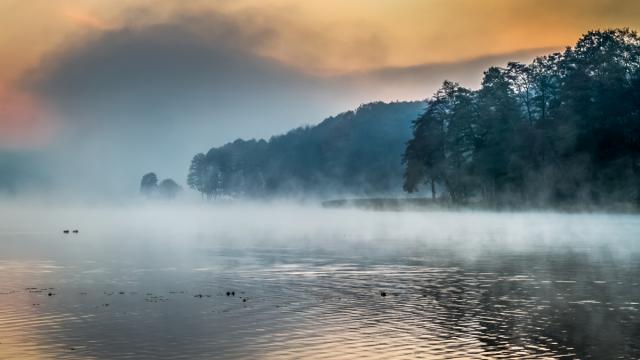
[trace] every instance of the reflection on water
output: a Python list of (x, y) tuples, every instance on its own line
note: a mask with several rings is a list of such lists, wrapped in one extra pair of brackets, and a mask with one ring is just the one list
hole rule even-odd
[(103, 359), (148, 358), (208, 359), (213, 358), (474, 358), (640, 358), (640, 256), (633, 245), (623, 253), (604, 242), (598, 245), (484, 249), (470, 255), (445, 244), (430, 245), (428, 241), (382, 253), (370, 250), (376, 243), (356, 243), (350, 249), (312, 246), (308, 241), (276, 249), (265, 244), (248, 247), (214, 246), (215, 239), (202, 239), (195, 245), (179, 249), (154, 245), (135, 238), (111, 240), (108, 235), (83, 244), (87, 237), (65, 237), (35, 233), (14, 233), (2, 236), (0, 247), (0, 359), (91, 358)]

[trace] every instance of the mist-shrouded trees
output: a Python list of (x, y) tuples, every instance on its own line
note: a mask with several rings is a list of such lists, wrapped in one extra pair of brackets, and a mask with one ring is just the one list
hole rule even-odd
[(182, 190), (181, 186), (178, 185), (174, 180), (170, 179), (163, 179), (158, 186), (158, 193), (164, 198), (168, 199), (172, 199), (176, 197)]
[(152, 172), (151, 172), (144, 175), (143, 176), (141, 180), (140, 187), (140, 192), (144, 195), (149, 196), (153, 194), (157, 189), (158, 185), (158, 179), (156, 174)]
[(187, 180), (188, 186), (209, 198), (225, 196), (244, 196), (259, 197), (275, 195), (324, 194), (375, 194), (400, 192), (402, 184), (402, 167), (400, 160), (406, 141), (411, 137), (411, 122), (424, 108), (424, 102), (398, 102), (394, 103), (374, 103), (363, 105), (354, 112), (350, 111), (327, 119), (315, 126), (297, 128), (283, 135), (275, 136), (267, 140), (238, 140), (210, 150), (205, 154), (196, 154), (191, 163)]
[(165, 179), (158, 183), (158, 178), (156, 174), (152, 172), (143, 175), (141, 181), (140, 188), (140, 192), (144, 195), (149, 198), (153, 198), (158, 197), (168, 199), (173, 199), (182, 191), (182, 187), (175, 182), (174, 180), (170, 179)]
[(206, 185), (208, 182), (208, 178), (206, 172), (206, 166), (205, 162), (207, 157), (202, 153), (198, 153), (193, 158), (190, 166), (188, 175), (187, 180), (187, 185), (192, 189), (197, 191), (203, 196), (207, 193), (206, 189)]
[(640, 40), (635, 32), (625, 29), (588, 32), (571, 48), (567, 48), (564, 52), (538, 58), (530, 64), (511, 63), (505, 68), (492, 67), (486, 71), (480, 89), (473, 91), (447, 81), (427, 103), (427, 110), (413, 122), (413, 136), (407, 143), (404, 154), (404, 190), (415, 193), (425, 182), (430, 189), (444, 189), (441, 195), (457, 203), (475, 200), (497, 205), (558, 205), (570, 203), (604, 204), (621, 203), (640, 205)]
[(480, 202), (495, 206), (541, 206), (631, 204), (640, 205), (640, 41), (636, 33), (626, 29), (587, 32), (572, 48), (535, 59), (531, 64), (510, 63), (505, 67), (492, 67), (486, 70), (480, 88), (474, 91), (449, 80), (426, 102), (373, 103), (328, 119), (315, 126), (298, 128), (267, 140), (239, 140), (194, 156), (187, 179), (188, 186), (209, 198), (223, 196), (263, 196), (301, 193), (366, 195), (392, 194), (400, 189), (413, 193), (425, 188), (433, 196), (461, 204)]

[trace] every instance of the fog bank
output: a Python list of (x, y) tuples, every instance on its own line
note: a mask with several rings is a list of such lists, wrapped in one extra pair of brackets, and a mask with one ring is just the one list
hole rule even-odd
[(53, 244), (57, 241), (69, 241), (69, 235), (62, 235), (63, 229), (80, 229), (80, 234), (71, 240), (81, 247), (104, 243), (147, 246), (151, 249), (192, 249), (199, 246), (238, 249), (261, 248), (274, 250), (287, 248), (313, 250), (347, 251), (353, 254), (366, 255), (414, 251), (418, 254), (428, 249), (447, 249), (466, 256), (489, 251), (527, 251), (552, 248), (567, 249), (587, 249), (593, 247), (608, 247), (611, 253), (621, 256), (638, 251), (637, 235), (640, 230), (640, 217), (631, 215), (532, 213), (504, 213), (464, 211), (456, 212), (422, 211), (408, 212), (376, 212), (353, 209), (327, 209), (314, 205), (303, 205), (289, 202), (187, 205), (144, 203), (133, 206), (58, 206), (54, 212), (49, 206), (6, 203), (0, 207), (0, 233), (4, 239), (37, 234)]

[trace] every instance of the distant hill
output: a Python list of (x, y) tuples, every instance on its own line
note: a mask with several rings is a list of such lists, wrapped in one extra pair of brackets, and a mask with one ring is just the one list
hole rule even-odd
[(362, 105), (356, 110), (343, 113), (326, 119), (318, 125), (296, 128), (283, 135), (274, 136), (268, 140), (238, 140), (210, 150), (205, 154), (198, 154), (193, 158), (188, 177), (189, 186), (207, 196), (259, 196), (297, 194), (384, 194), (401, 192), (403, 167), (401, 161), (405, 146), (412, 133), (412, 122), (424, 111), (425, 103), (416, 101), (387, 103), (379, 102)]

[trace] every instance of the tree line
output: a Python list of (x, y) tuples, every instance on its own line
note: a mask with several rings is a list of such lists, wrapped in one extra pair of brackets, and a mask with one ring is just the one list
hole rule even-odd
[(585, 204), (601, 205), (619, 203), (640, 205), (640, 40), (636, 32), (627, 28), (588, 32), (573, 46), (561, 52), (539, 57), (529, 64), (512, 62), (505, 67), (492, 67), (485, 71), (480, 90), (471, 90), (448, 80), (427, 102), (426, 110), (413, 123), (413, 136), (407, 143), (402, 160), (404, 167), (404, 190), (412, 194), (424, 187), (431, 195), (458, 203), (481, 202), (498, 206)]
[(327, 119), (315, 126), (301, 127), (266, 140), (238, 140), (193, 156), (187, 179), (187, 185), (207, 198), (231, 196), (261, 197), (268, 196), (360, 194), (364, 195), (398, 193), (402, 187), (402, 168), (400, 157), (404, 149), (404, 144), (411, 136), (411, 122), (424, 110), (424, 102), (373, 103), (362, 105), (355, 111), (349, 111)]

